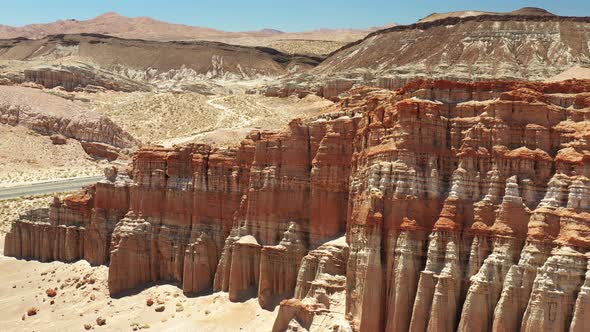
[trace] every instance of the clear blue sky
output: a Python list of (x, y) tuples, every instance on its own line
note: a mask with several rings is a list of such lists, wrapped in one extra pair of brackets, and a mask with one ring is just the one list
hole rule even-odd
[(285, 31), (298, 31), (322, 28), (363, 28), (382, 25), (394, 22), (405, 24), (411, 23), (433, 12), (442, 12), (465, 10), (509, 11), (527, 6), (541, 7), (560, 15), (579, 16), (590, 16), (590, 0), (547, 0), (531, 1), (509, 0), (407, 0), (401, 1), (389, 0), (204, 0), (14, 0), (0, 0), (0, 24), (19, 26), (32, 23), (41, 23), (70, 18), (81, 19), (88, 19), (106, 12), (114, 11), (127, 16), (148, 16), (171, 22), (202, 26), (231, 31), (257, 30), (263, 28), (273, 28)]

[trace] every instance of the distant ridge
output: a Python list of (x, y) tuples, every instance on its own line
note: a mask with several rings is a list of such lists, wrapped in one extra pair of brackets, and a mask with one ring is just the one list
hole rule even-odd
[[(467, 12), (457, 12), (442, 14), (434, 14), (414, 24), (396, 26), (372, 32), (362, 39), (348, 44), (333, 52), (317, 67), (312, 70), (317, 74), (352, 77), (364, 75), (395, 77), (398, 83), (389, 82), (394, 85), (416, 77), (429, 77), (464, 80), (509, 79), (546, 80), (577, 64), (588, 65), (590, 51), (585, 43), (578, 42), (590, 27), (590, 17), (577, 17), (557, 16), (543, 9), (526, 7), (507, 13)], [(568, 34), (555, 34), (555, 31), (568, 31)]]
[(458, 11), (443, 13), (434, 13), (427, 16), (419, 20), (417, 23), (424, 23), (453, 17), (458, 18), (486, 15), (512, 15), (535, 16), (556, 16), (556, 15), (546, 10), (541, 8), (531, 7), (525, 7), (520, 9), (509, 12), (492, 12), (471, 10), (463, 11)]
[(255, 38), (263, 38), (272, 39), (278, 35), (282, 39), (294, 39), (325, 40), (347, 42), (359, 39), (371, 32), (384, 27), (379, 27), (364, 29), (320, 29), (311, 31), (295, 32), (284, 32), (276, 29), (268, 28), (255, 31), (233, 32), (224, 31), (210, 28), (165, 22), (148, 17), (127, 17), (115, 12), (108, 12), (88, 20), (67, 19), (43, 24), (32, 24), (19, 27), (0, 25), (0, 39), (9, 39), (23, 37), (31, 39), (40, 39), (50, 35), (63, 34), (98, 33), (128, 39), (139, 39), (163, 41), (182, 40), (204, 40), (219, 41), (250, 46), (267, 44), (268, 40), (251, 40)]

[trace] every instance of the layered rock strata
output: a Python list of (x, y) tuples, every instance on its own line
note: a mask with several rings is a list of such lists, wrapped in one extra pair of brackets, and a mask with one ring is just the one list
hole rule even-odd
[(311, 71), (315, 75), (330, 78), (341, 77), (354, 78), (387, 77), (395, 80), (422, 77), (429, 77), (464, 80), (513, 79), (542, 80), (547, 79), (579, 64), (588, 64), (590, 49), (585, 42), (580, 43), (578, 39), (587, 40), (587, 33), (590, 22), (590, 17), (563, 17), (536, 11), (527, 13), (449, 17), (407, 25), (400, 25), (372, 32), (363, 39), (348, 44), (333, 52), (318, 66)]
[(90, 90), (97, 86), (102, 88), (128, 92), (133, 91), (176, 91), (185, 89), (189, 91), (209, 80), (252, 80), (264, 77), (279, 77), (284, 75), (309, 69), (317, 65), (323, 58), (304, 55), (286, 54), (271, 48), (231, 45), (219, 42), (201, 40), (160, 42), (137, 39), (125, 39), (93, 33), (57, 34), (35, 39), (20, 38), (10, 39), (0, 39), (0, 61), (7, 64), (0, 77), (15, 82), (33, 82), (48, 88), (60, 86), (69, 91), (81, 89), (90, 86)]
[(80, 194), (54, 202), (47, 215), (22, 217), (7, 236), (5, 254), (17, 257), (66, 260), (85, 259), (94, 264), (109, 264), (109, 291), (117, 293), (160, 280), (179, 284), (186, 292), (227, 291), (234, 302), (256, 297), (265, 309), (281, 305), (273, 330), (408, 331), (582, 331), (589, 325), (587, 307), (590, 224), (590, 81), (570, 81), (549, 84), (516, 82), (454, 83), (446, 81), (416, 81), (395, 92), (369, 88), (353, 89), (330, 113), (306, 122), (294, 119), (283, 132), (254, 131), (236, 148), (214, 149), (204, 145), (141, 148), (128, 172), (110, 172), (108, 178)]
[(29, 128), (43, 135), (57, 135), (78, 140), (85, 144), (84, 149), (91, 153), (102, 157), (110, 158), (118, 152), (111, 150), (109, 146), (119, 149), (131, 148), (139, 144), (138, 141), (103, 114), (87, 109), (73, 102), (36, 89), (14, 86), (0, 86), (0, 124), (5, 124), (13, 126), (21, 126)]

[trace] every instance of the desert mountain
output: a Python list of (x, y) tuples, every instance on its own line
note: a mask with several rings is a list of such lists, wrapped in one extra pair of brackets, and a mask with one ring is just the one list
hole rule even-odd
[(34, 39), (40, 39), (49, 35), (62, 34), (95, 33), (116, 36), (123, 38), (136, 38), (158, 40), (204, 39), (213, 36), (223, 36), (229, 33), (221, 31), (202, 27), (193, 27), (185, 25), (175, 24), (160, 21), (147, 17), (128, 18), (113, 12), (104, 14), (92, 19), (83, 21), (72, 19), (43, 24), (33, 24), (20, 27), (0, 26), (0, 37), (7, 39), (22, 37)]
[(335, 52), (315, 70), (315, 74), (321, 74), (351, 77), (366, 77), (372, 75), (379, 77), (405, 78), (426, 77), (477, 80), (494, 78), (540, 80), (554, 76), (576, 65), (586, 65), (590, 63), (590, 52), (588, 43), (590, 24), (590, 17), (559, 17), (540, 9), (524, 8), (507, 14), (463, 12), (431, 15), (420, 23), (381, 30), (370, 34), (362, 40), (350, 44)]
[[(345, 44), (362, 38), (371, 32), (380, 29), (376, 27), (367, 29), (321, 29), (309, 31), (287, 33), (273, 29), (264, 29), (256, 31), (236, 32), (230, 32), (201, 27), (170, 23), (147, 17), (126, 17), (112, 12), (104, 14), (92, 19), (79, 21), (72, 19), (43, 24), (34, 24), (18, 27), (0, 25), (0, 38), (7, 39), (22, 37), (33, 39), (38, 39), (57, 34), (77, 34), (84, 33), (101, 34), (130, 39), (141, 39), (162, 41), (195, 40), (203, 40), (216, 41), (234, 44), (252, 46), (271, 46), (278, 41), (287, 40), (307, 40), (316, 41), (338, 42), (337, 46), (328, 43), (323, 53), (327, 53)], [(307, 52), (304, 47), (297, 50), (302, 53)]]
[(124, 39), (109, 36), (92, 34), (78, 34), (76, 35), (54, 35), (35, 40), (20, 38), (0, 41), (0, 63), (6, 63), (0, 76), (15, 82), (30, 81), (49, 87), (62, 86), (68, 90), (89, 85), (98, 85), (109, 89), (124, 91), (149, 90), (162, 84), (189, 83), (215, 78), (222, 79), (252, 79), (260, 77), (279, 76), (298, 69), (317, 65), (319, 60), (312, 57), (287, 55), (270, 48), (239, 46), (207, 41), (165, 42)]

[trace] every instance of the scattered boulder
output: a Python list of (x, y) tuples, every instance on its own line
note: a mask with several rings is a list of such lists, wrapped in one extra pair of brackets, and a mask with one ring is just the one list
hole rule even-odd
[(47, 289), (46, 292), (47, 296), (52, 298), (56, 296), (57, 295), (57, 291), (55, 289), (51, 288)]
[(63, 145), (67, 144), (67, 139), (65, 136), (58, 134), (53, 134), (55, 135), (51, 135), (50, 138), (53, 144), (56, 145)]
[(35, 307), (32, 307), (27, 310), (27, 316), (33, 316), (37, 314), (39, 310), (39, 309)]
[(104, 167), (104, 171), (105, 179), (106, 177), (109, 181), (113, 182), (116, 180), (118, 172), (118, 169), (114, 166), (110, 166), (105, 168)]
[(155, 309), (156, 312), (163, 312), (165, 310), (165, 306), (163, 305), (159, 305), (161, 306), (157, 306)]
[(97, 325), (101, 326), (106, 325), (106, 319), (101, 317), (98, 317), (96, 320)]
[(94, 142), (81, 142), (82, 147), (88, 155), (96, 159), (105, 159), (109, 161), (114, 161), (120, 157), (119, 150), (111, 145), (102, 143)]

